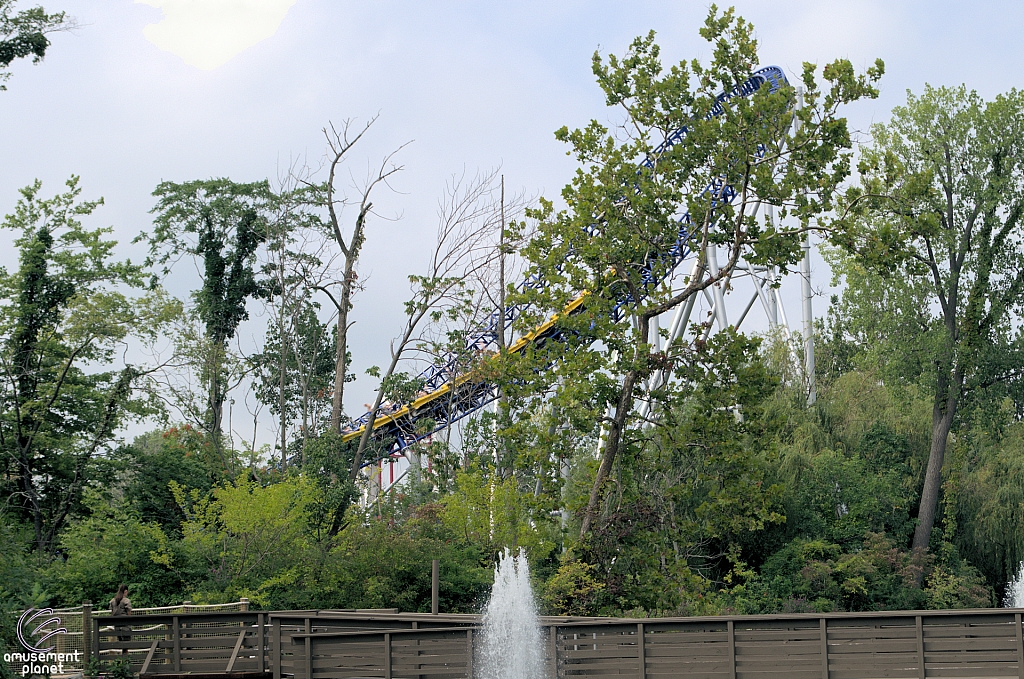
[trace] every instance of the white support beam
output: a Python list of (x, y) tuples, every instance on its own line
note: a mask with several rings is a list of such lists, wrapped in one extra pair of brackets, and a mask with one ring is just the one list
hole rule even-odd
[[(811, 271), (811, 255), (810, 232), (806, 231), (804, 235), (802, 247), (803, 251), (803, 258), (801, 264), (802, 313), (802, 330), (804, 354), (803, 359), (804, 374), (808, 396), (807, 401), (809, 406), (816, 402), (816, 383), (814, 349)], [(804, 92), (802, 87), (797, 87), (797, 110), (802, 109), (804, 104)], [(799, 131), (799, 120), (793, 124), (795, 131)]]

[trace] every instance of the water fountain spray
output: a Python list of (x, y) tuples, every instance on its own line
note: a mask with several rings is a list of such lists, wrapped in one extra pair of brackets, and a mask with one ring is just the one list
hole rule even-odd
[(516, 556), (507, 548), (500, 557), (495, 569), (495, 577), (490, 599), (484, 611), (480, 645), (477, 650), (476, 679), (545, 679), (547, 674), (544, 659), (543, 642), (537, 610), (530, 582), (529, 567), (526, 554), (521, 548)]

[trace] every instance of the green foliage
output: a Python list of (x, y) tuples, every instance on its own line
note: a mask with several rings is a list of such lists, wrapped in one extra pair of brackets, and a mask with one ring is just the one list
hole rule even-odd
[(319, 305), (302, 299), (289, 310), (287, 323), (272, 323), (268, 325), (263, 350), (251, 360), (259, 376), (254, 389), (257, 398), (268, 406), (270, 412), (288, 423), (298, 418), (301, 422), (300, 436), (303, 448), (310, 437), (318, 433), (330, 409), (334, 378), (337, 335), (336, 328), (330, 330), (317, 316)]
[[(991, 594), (976, 571), (952, 556), (949, 563), (935, 565), (933, 557), (901, 549), (883, 534), (868, 532), (860, 549), (846, 552), (840, 545), (823, 540), (796, 539), (771, 556), (754, 579), (733, 593), (735, 605), (744, 612), (802, 612), (904, 610), (931, 608), (970, 608), (987, 607), (993, 604)], [(924, 574), (926, 586), (920, 589), (915, 582)]]
[[(849, 316), (848, 331), (864, 345), (875, 344), (874, 358), (887, 372), (930, 390), (934, 406), (932, 445), (914, 540), (915, 547), (928, 548), (938, 508), (946, 446), (951, 431), (964, 430), (975, 417), (986, 417), (1011, 390), (1006, 386), (1018, 378), (1022, 356), (1020, 312), (1024, 299), (1024, 257), (1021, 253), (1024, 150), (1015, 141), (1024, 129), (1024, 93), (1013, 90), (987, 103), (967, 88), (926, 87), (920, 96), (908, 93), (907, 105), (894, 108), (890, 122), (872, 126), (872, 143), (864, 149), (859, 166), (861, 184), (846, 192), (832, 237), (849, 261), (837, 256), (850, 291), (844, 297)], [(887, 313), (877, 313), (879, 301)]]
[(40, 63), (51, 43), (46, 34), (70, 28), (71, 23), (64, 12), (48, 14), (41, 6), (14, 12), (17, 0), (0, 0), (0, 91), (7, 89), (3, 83), (11, 77), (8, 68), (14, 60), (31, 56), (33, 63)]
[(1019, 528), (1024, 518), (1024, 438), (1024, 424), (1015, 420), (999, 432), (986, 431), (980, 428), (955, 442), (950, 462), (950, 473), (945, 488), (944, 500), (946, 520), (945, 532), (952, 537), (960, 552), (970, 559), (1001, 594), (1009, 581), (1017, 576), (1021, 562), (1024, 558), (1024, 539)]
[(308, 533), (316, 544), (328, 550), (333, 546), (335, 537), (347, 526), (346, 513), (349, 507), (358, 496), (358, 490), (348, 475), (354, 451), (354, 442), (343, 443), (338, 435), (323, 434), (309, 442), (305, 449), (305, 458), (302, 471), (313, 481), (307, 509)]
[(62, 604), (72, 606), (88, 600), (103, 608), (121, 583), (127, 583), (131, 589), (133, 604), (137, 607), (166, 604), (179, 598), (182, 593), (182, 580), (177, 568), (180, 549), (167, 536), (158, 524), (141, 520), (122, 505), (112, 504), (109, 498), (96, 491), (87, 491), (85, 503), (91, 514), (72, 523), (62, 534), (60, 547), (66, 558), (51, 565), (48, 575), (52, 582), (56, 599)]
[(171, 264), (187, 253), (201, 263), (202, 286), (193, 293), (195, 310), (205, 329), (205, 355), (198, 358), (201, 378), (207, 389), (207, 402), (204, 426), (218, 447), (222, 433), (223, 408), (228, 387), (225, 366), (227, 343), (234, 335), (239, 323), (248, 318), (247, 300), (267, 294), (267, 289), (256, 280), (254, 256), (269, 234), (271, 216), (282, 198), (271, 190), (268, 181), (244, 184), (225, 179), (211, 179), (181, 183), (163, 182), (153, 191), (158, 201), (152, 212), (156, 214), (153, 231), (136, 238), (150, 243), (150, 264), (163, 267), (163, 274), (169, 273)]
[(117, 455), (122, 464), (124, 485), (123, 491), (125, 504), (144, 522), (155, 522), (170, 535), (180, 536), (184, 515), (169, 486), (172, 481), (180, 486), (205, 492), (222, 482), (228, 475), (228, 471), (222, 467), (220, 458), (215, 455), (207, 438), (191, 427), (183, 426), (150, 433), (136, 439), (132, 445), (120, 448)]
[[(520, 480), (513, 476), (502, 478), (491, 471), (478, 470), (458, 473), (453, 488), (441, 501), (444, 506), (443, 521), (445, 527), (468, 543), (481, 546), (486, 554), (497, 554), (506, 548), (514, 551), (523, 547), (533, 562), (544, 561), (556, 547), (555, 536), (551, 530), (538, 529), (538, 513), (531, 494), (520, 491)], [(548, 522), (541, 520), (539, 525), (544, 526)]]
[[(724, 332), (679, 357), (676, 371), (681, 381), (660, 396), (662, 425), (648, 432), (629, 459), (624, 457), (616, 478), (616, 491), (608, 498), (603, 520), (576, 550), (580, 560), (595, 567), (592, 574), (604, 585), (603, 600), (593, 612), (613, 614), (636, 609), (660, 615), (692, 606), (695, 594), (725, 584), (739, 564), (740, 543), (786, 519), (780, 511), (783, 487), (768, 480), (774, 454), (764, 435), (768, 424), (766, 406), (778, 383), (759, 360), (756, 341)], [(563, 560), (570, 573), (577, 567)]]
[(105, 675), (109, 679), (133, 679), (135, 675), (131, 668), (131, 661), (126, 658), (117, 658), (107, 665)]
[(117, 369), (118, 352), (128, 337), (154, 338), (173, 309), (158, 290), (138, 297), (128, 293), (143, 286), (140, 268), (128, 262), (112, 261), (116, 242), (105, 238), (110, 228), (88, 229), (82, 223), (103, 201), (79, 201), (78, 177), (69, 179), (66, 192), (50, 198), (41, 198), (39, 181), (24, 189), (13, 213), (6, 216), (0, 227), (20, 232), (14, 243), (20, 257), (17, 271), (0, 270), (0, 351), (5, 367), (0, 394), (0, 441), (5, 469), (3, 484), (24, 519), (33, 524), (37, 548), (50, 550), (69, 515), (77, 511), (88, 465), (109, 443), (126, 416), (152, 413), (147, 404), (132, 397), (140, 370), (129, 364)]
[[(30, 596), (35, 603), (41, 598), (45, 601), (47, 595), (31, 597), (35, 593), (40, 593), (38, 566), (30, 551), (32, 543), (31, 530), (27, 527), (12, 521), (9, 513), (0, 513), (0, 540), (5, 547), (0, 552), (0, 657), (5, 652), (20, 651), (21, 647), (16, 635), (16, 625), (19, 616), (26, 606), (26, 601)], [(6, 663), (0, 663), (0, 676), (4, 679), (14, 679), (17, 675), (10, 671)]]
[(544, 606), (548, 611), (563, 615), (576, 616), (588, 616), (599, 610), (606, 585), (595, 577), (595, 566), (569, 557), (561, 564), (556, 573), (546, 582), (540, 597)]
[(293, 477), (265, 487), (246, 480), (227, 483), (206, 494), (196, 489), (187, 490), (172, 481), (171, 488), (187, 516), (182, 528), (182, 542), (195, 559), (206, 566), (208, 578), (201, 586), (200, 599), (244, 596), (258, 589), (262, 583), (287, 567), (301, 548), (311, 482), (302, 477)]
[[(317, 584), (318, 600), (339, 608), (366, 608), (397, 607), (401, 610), (426, 612), (430, 610), (431, 560), (437, 558), (441, 561), (440, 584), (440, 603), (442, 610), (454, 612), (477, 612), (489, 591), (491, 575), (483, 565), (483, 556), (478, 546), (463, 541), (448, 531), (439, 520), (440, 506), (427, 504), (414, 508), (405, 516), (387, 516), (346, 530), (327, 562)], [(308, 582), (302, 594), (308, 597), (313, 593)]]

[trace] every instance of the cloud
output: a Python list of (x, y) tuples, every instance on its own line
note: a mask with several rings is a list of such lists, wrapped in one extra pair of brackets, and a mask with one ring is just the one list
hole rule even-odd
[(146, 38), (157, 47), (180, 57), (188, 64), (204, 70), (212, 70), (225, 63), (238, 54), (273, 35), (296, 0), (135, 0), (136, 2), (161, 9), (165, 17), (158, 23), (147, 25), (143, 31)]

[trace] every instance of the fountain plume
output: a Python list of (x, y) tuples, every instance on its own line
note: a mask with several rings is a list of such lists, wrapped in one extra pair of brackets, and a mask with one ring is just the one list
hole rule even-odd
[(540, 624), (530, 581), (528, 560), (522, 548), (515, 556), (507, 548), (500, 557), (495, 569), (495, 577), (490, 599), (484, 611), (476, 674), (477, 679), (545, 679), (546, 673)]

